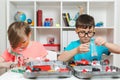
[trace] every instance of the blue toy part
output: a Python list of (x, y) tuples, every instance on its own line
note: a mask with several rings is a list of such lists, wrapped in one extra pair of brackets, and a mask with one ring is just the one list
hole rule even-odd
[(27, 23), (30, 24), (32, 23), (32, 20), (31, 19), (27, 19)]
[(94, 26), (99, 27), (103, 26), (103, 22), (97, 22), (99, 23), (95, 23), (97, 24)]

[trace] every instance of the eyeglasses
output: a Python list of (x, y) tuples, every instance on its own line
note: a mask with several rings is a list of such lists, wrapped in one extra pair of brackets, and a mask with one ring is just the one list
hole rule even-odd
[(78, 32), (78, 35), (81, 37), (85, 37), (86, 35), (91, 38), (92, 37), (94, 36), (95, 32), (89, 32), (91, 31), (85, 32), (86, 31), (82, 31)]

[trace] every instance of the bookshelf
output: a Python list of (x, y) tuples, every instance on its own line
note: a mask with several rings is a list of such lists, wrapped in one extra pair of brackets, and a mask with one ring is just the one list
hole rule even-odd
[[(44, 44), (47, 44), (47, 38), (51, 36), (54, 37), (54, 44), (60, 44), (60, 48), (58, 52), (62, 52), (67, 45), (72, 41), (78, 39), (77, 35), (74, 30), (75, 30), (75, 27), (73, 26), (66, 26), (64, 21), (63, 18), (63, 13), (69, 13), (71, 19), (73, 19), (75, 16), (80, 10), (79, 6), (83, 8), (83, 13), (89, 14), (93, 16), (95, 19), (96, 24), (102, 22), (102, 26), (100, 26), (96, 27), (96, 36), (100, 36), (104, 37), (107, 41), (114, 43), (117, 43), (117, 37), (114, 35), (118, 34), (116, 32), (116, 24), (115, 22), (117, 17), (115, 17), (116, 15), (116, 4), (115, 0), (49, 0), (51, 1), (47, 0), (7, 0), (7, 30), (9, 25), (9, 24), (13, 22), (14, 20), (14, 16), (17, 11), (21, 11), (25, 13), (26, 14), (26, 18), (29, 18), (34, 21), (34, 25), (32, 26), (31, 27), (33, 32), (32, 35), (32, 40), (39, 41)], [(37, 12), (38, 10), (42, 10), (42, 26), (37, 26)], [(45, 20), (45, 18), (52, 18), (53, 20), (53, 25), (51, 26), (45, 26), (43, 25)], [(7, 39), (7, 47), (9, 47), (9, 43)]]

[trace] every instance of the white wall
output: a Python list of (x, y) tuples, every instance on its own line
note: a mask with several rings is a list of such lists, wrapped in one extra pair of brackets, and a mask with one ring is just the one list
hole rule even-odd
[(7, 0), (0, 0), (0, 54), (5, 50), (6, 46), (6, 4)]

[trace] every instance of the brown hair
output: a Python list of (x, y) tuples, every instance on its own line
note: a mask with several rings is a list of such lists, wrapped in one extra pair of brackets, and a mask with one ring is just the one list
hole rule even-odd
[(21, 42), (24, 38), (24, 37), (29, 36), (29, 34), (31, 31), (29, 24), (28, 24), (24, 22), (14, 22), (9, 26), (8, 31), (8, 38), (11, 46), (14, 50), (18, 45), (20, 41)]
[(76, 21), (76, 25), (75, 23), (76, 28), (85, 28), (83, 29), (89, 28), (90, 30), (91, 27), (95, 27), (95, 25), (94, 18), (91, 16), (87, 14), (83, 14), (79, 16)]

